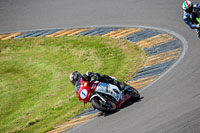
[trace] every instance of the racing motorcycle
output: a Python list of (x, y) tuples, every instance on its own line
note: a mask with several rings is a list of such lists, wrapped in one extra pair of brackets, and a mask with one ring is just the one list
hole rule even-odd
[(117, 86), (107, 83), (96, 81), (92, 82), (86, 81), (84, 81), (81, 77), (80, 82), (76, 89), (78, 90), (77, 94), (80, 101), (84, 101), (85, 103), (90, 102), (92, 103), (93, 108), (97, 109), (102, 112), (107, 113), (112, 113), (116, 111), (120, 108), (126, 103), (131, 100), (134, 101), (136, 101), (140, 99), (140, 95), (138, 91), (135, 89), (127, 85), (123, 91), (123, 92), (119, 90), (119, 89)]

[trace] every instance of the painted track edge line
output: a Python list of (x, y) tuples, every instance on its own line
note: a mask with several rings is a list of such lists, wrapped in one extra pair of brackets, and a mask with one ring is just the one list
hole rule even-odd
[(188, 49), (188, 43), (184, 37), (177, 33), (171, 30), (167, 29), (154, 27), (148, 26), (139, 26), (139, 25), (136, 27), (141, 28), (149, 28), (162, 31), (166, 32), (170, 34), (179, 39), (182, 43), (182, 50), (181, 54), (177, 60), (165, 71), (160, 75), (157, 79), (150, 83), (146, 86), (140, 90), (138, 91), (141, 92), (145, 90), (159, 80), (163, 77), (169, 72), (177, 65), (178, 65), (178, 63), (182, 60), (186, 53)]

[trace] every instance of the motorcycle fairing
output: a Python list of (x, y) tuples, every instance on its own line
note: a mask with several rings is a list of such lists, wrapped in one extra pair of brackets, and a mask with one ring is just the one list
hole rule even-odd
[(122, 93), (118, 88), (117, 86), (110, 84), (104, 83), (100, 82), (102, 83), (99, 83), (95, 90), (95, 92), (103, 93), (107, 95), (111, 96), (118, 102), (120, 100)]

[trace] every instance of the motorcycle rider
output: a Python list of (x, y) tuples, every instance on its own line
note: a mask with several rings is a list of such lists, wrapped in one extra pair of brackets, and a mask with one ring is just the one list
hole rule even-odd
[(188, 24), (191, 29), (195, 29), (195, 31), (197, 32), (199, 39), (200, 37), (200, 26), (197, 21), (196, 19), (197, 15), (197, 11), (200, 10), (200, 4), (194, 4), (193, 6), (193, 3), (191, 1), (187, 0), (183, 3), (182, 7), (184, 11), (184, 13), (183, 18), (185, 23)]
[(76, 87), (76, 91), (77, 93), (80, 87), (80, 81), (82, 77), (84, 81), (90, 81), (88, 82), (98, 81), (106, 83), (109, 83), (115, 85), (122, 91), (123, 91), (126, 85), (125, 83), (122, 83), (111, 77), (107, 75), (100, 75), (99, 73), (87, 72), (83, 75), (81, 75), (81, 73), (77, 71), (75, 71), (71, 73), (69, 77), (70, 82)]

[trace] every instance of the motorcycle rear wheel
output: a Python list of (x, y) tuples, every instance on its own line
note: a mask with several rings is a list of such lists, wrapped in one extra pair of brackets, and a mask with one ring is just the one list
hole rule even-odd
[(111, 113), (116, 112), (117, 109), (116, 104), (111, 101), (108, 100), (106, 104), (106, 105), (101, 104), (104, 102), (100, 99), (101, 98), (95, 97), (91, 100), (92, 106), (96, 109), (97, 109), (102, 112), (107, 113)]

